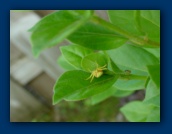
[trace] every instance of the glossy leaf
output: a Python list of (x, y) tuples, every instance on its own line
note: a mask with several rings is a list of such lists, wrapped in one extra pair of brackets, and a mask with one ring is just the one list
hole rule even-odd
[(135, 14), (136, 10), (108, 10), (109, 18), (112, 23), (117, 26), (121, 28), (122, 28), (122, 29), (137, 35), (141, 35), (140, 31), (139, 31), (137, 26), (136, 25), (138, 20), (136, 19)]
[(135, 122), (142, 122), (146, 121), (147, 116), (149, 115), (152, 109), (152, 107), (143, 103), (139, 101), (132, 101), (134, 102), (130, 102), (128, 103), (119, 110), (124, 114), (128, 121)]
[(81, 65), (82, 58), (91, 53), (93, 53), (93, 51), (91, 50), (78, 45), (71, 45), (67, 46), (64, 46), (60, 47), (60, 49), (62, 53), (62, 54), (67, 61), (76, 68), (82, 69), (80, 68), (82, 68)]
[(154, 41), (159, 42), (160, 42), (160, 10), (141, 10), (140, 12), (141, 20), (140, 18), (141, 26), (142, 28), (147, 35), (148, 38)]
[(116, 49), (110, 50), (108, 52), (109, 55), (116, 64), (123, 66), (127, 68), (127, 67), (137, 70), (143, 71), (147, 71), (147, 67), (145, 66), (150, 65), (158, 64), (159, 62), (159, 60), (152, 54), (145, 50), (140, 47), (133, 46), (131, 45), (126, 44)]
[(148, 68), (149, 73), (151, 78), (157, 87), (158, 89), (160, 86), (160, 64), (155, 64), (157, 65), (149, 65)]
[(133, 91), (127, 91), (121, 90), (117, 88), (113, 85), (113, 86), (103, 92), (91, 97), (90, 102), (91, 105), (94, 105), (99, 103), (103, 101), (112, 96), (117, 97), (124, 97), (129, 95), (133, 93)]
[(160, 107), (160, 91), (153, 82), (151, 79), (148, 84), (146, 89), (146, 93), (145, 98), (143, 102), (146, 104), (150, 104)]
[(144, 48), (145, 50), (152, 54), (160, 60), (160, 48)]
[(150, 104), (154, 105), (158, 107), (160, 107), (160, 94), (159, 94), (157, 95), (156, 95), (149, 99), (145, 101), (144, 100), (144, 104)]
[(88, 10), (61, 10), (63, 11), (58, 11), (51, 14), (47, 16), (42, 19), (29, 30), (32, 32), (31, 38), (32, 46), (32, 48), (34, 56), (38, 56), (42, 50), (53, 46), (56, 45), (62, 41), (72, 33), (76, 30), (89, 19), (92, 14), (92, 11)]
[(66, 70), (74, 70), (75, 69), (71, 64), (67, 62), (65, 58), (61, 55), (60, 57), (59, 55), (57, 62), (59, 66)]
[(129, 77), (125, 79), (120, 78), (122, 79), (118, 79), (114, 85), (115, 86), (121, 90), (123, 91), (127, 91), (131, 92), (136, 90), (145, 89), (145, 84), (147, 80), (148, 73), (143, 71), (132, 69), (134, 68), (124, 67), (126, 66), (116, 65), (122, 70), (123, 70), (124, 73), (126, 69), (127, 70), (129, 70), (130, 71), (132, 75), (136, 75), (146, 77), (143, 79), (144, 78), (140, 79), (134, 78), (134, 80), (131, 76), (127, 76)]
[(110, 65), (112, 69), (115, 73), (122, 73), (123, 72), (114, 62), (110, 57)]
[(87, 23), (81, 27), (76, 31), (68, 37), (69, 40), (76, 44), (81, 45), (88, 48), (96, 50), (107, 50), (116, 48), (124, 44), (128, 39), (125, 38), (120, 35), (119, 35), (112, 31), (107, 29), (100, 25), (89, 22)]
[(126, 80), (118, 79), (116, 83), (115, 84), (116, 87), (124, 91), (131, 91), (140, 90), (145, 88), (145, 84), (146, 80)]
[(160, 108), (159, 107), (155, 107), (148, 116), (146, 120), (146, 122), (160, 122)]
[(159, 27), (160, 27), (160, 10), (141, 10), (141, 16), (148, 20)]
[(144, 71), (135, 69), (133, 68), (127, 67), (129, 66), (124, 66), (117, 64), (116, 65), (123, 71), (121, 72), (125, 72), (125, 70), (129, 70), (131, 74), (135, 75), (148, 76), (148, 73)]
[[(129, 75), (128, 77), (124, 78), (120, 77), (122, 78), (118, 79), (114, 85), (115, 86), (121, 90), (124, 91), (131, 91), (129, 92), (137, 90), (143, 89), (147, 88), (145, 86), (145, 84), (147, 80), (147, 73), (145, 72), (133, 69), (120, 66), (121, 69), (124, 70), (125, 73), (125, 70), (129, 70), (131, 72), (131, 76)], [(135, 78), (132, 77), (133, 75), (138, 76), (140, 77), (138, 78), (137, 77)], [(141, 76), (141, 79), (138, 79), (140, 78)]]
[(79, 100), (87, 98), (102, 92), (111, 87), (116, 80), (118, 79), (118, 75), (102, 75), (101, 77), (97, 78), (95, 78), (91, 83), (89, 80), (85, 80), (90, 76), (90, 73), (78, 70), (72, 70), (74, 71), (69, 71), (64, 73), (58, 80), (55, 85), (54, 88), (53, 104), (55, 104), (65, 98), (67, 100)]
[(116, 88), (113, 86), (103, 92), (91, 97), (91, 104), (94, 105), (99, 103), (103, 101), (111, 96), (116, 92), (117, 88)]
[(113, 96), (118, 97), (125, 97), (130, 95), (134, 93), (134, 91), (129, 91), (125, 90), (117, 89), (113, 95)]
[(111, 22), (115, 25), (130, 33), (134, 34), (137, 36), (145, 35), (144, 36), (145, 39), (150, 39), (159, 43), (160, 41), (160, 11), (158, 10), (109, 10), (108, 12), (110, 19)]
[(114, 73), (122, 73), (123, 72), (113, 61), (109, 56), (105, 50), (104, 53), (108, 62), (108, 63), (107, 67), (108, 65), (108, 70), (113, 72)]
[[(76, 101), (85, 99), (89, 97), (91, 97), (98, 94), (99, 93), (101, 93), (105, 91), (113, 85), (118, 78), (119, 76), (118, 75), (114, 76), (113, 75), (113, 80), (111, 81), (108, 80), (110, 79), (102, 81), (101, 85), (99, 82), (99, 86), (93, 89), (91, 88), (93, 90), (86, 90), (88, 91), (82, 90), (81, 92), (77, 92), (64, 98), (66, 101)], [(107, 76), (109, 75), (100, 76), (103, 78), (103, 77), (106, 78), (103, 76)], [(107, 83), (103, 81), (107, 81), (109, 83)], [(100, 78), (96, 78), (94, 79), (98, 79)]]

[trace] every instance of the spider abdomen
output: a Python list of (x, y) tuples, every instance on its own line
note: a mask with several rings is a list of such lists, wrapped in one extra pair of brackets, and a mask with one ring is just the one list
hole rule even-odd
[(95, 70), (94, 72), (93, 70), (93, 75), (97, 78), (98, 78), (103, 75), (103, 71), (101, 70)]
[(98, 67), (98, 63), (97, 65), (97, 67), (94, 71), (90, 71), (91, 73), (91, 75), (85, 80), (91, 79), (90, 83), (91, 82), (93, 82), (91, 81), (95, 78), (94, 77), (98, 78), (102, 76), (103, 74), (103, 70), (107, 70), (106, 65), (102, 66), (103, 67)]

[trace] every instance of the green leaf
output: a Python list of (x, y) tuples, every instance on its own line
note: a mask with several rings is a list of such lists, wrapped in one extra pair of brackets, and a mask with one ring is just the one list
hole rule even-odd
[(144, 100), (144, 104), (151, 104), (155, 106), (160, 107), (160, 94), (159, 94), (155, 96), (154, 96), (151, 98), (145, 101)]
[(147, 38), (157, 42), (159, 43), (160, 41), (160, 11), (158, 10), (141, 10), (140, 24), (142, 29), (146, 34), (146, 40)]
[(159, 27), (160, 27), (160, 10), (141, 10), (141, 16), (146, 19), (148, 20)]
[(108, 12), (110, 19), (111, 22), (115, 25), (128, 32), (137, 35), (135, 36), (139, 36), (143, 34), (145, 35), (144, 38), (146, 40), (150, 39), (159, 43), (160, 41), (160, 11), (158, 10), (109, 10)]
[(115, 72), (115, 73), (119, 73), (123, 72), (113, 61), (109, 56), (106, 51), (103, 51), (108, 61), (108, 65), (107, 65), (109, 70)]
[(140, 90), (145, 88), (145, 85), (146, 79), (144, 80), (128, 80), (118, 79), (115, 84), (115, 86), (123, 91), (129, 91), (132, 92), (130, 91)]
[(146, 122), (160, 122), (160, 108), (159, 107), (155, 107), (148, 116)]
[(60, 47), (61, 52), (65, 59), (72, 65), (76, 68), (82, 69), (81, 68), (81, 64), (82, 58), (91, 53), (93, 53), (93, 51), (91, 50), (78, 45), (71, 45), (67, 46), (64, 46)]
[(131, 74), (135, 75), (148, 76), (148, 73), (144, 71), (135, 69), (133, 68), (127, 67), (129, 66), (124, 66), (117, 64), (116, 65), (123, 71), (121, 72), (125, 72), (125, 70), (130, 70), (131, 72)]
[(97, 104), (103, 101), (111, 96), (120, 97), (124, 97), (129, 95), (133, 93), (133, 91), (122, 90), (117, 88), (117, 87), (114, 86), (115, 84), (113, 86), (103, 92), (91, 97), (90, 103), (93, 105)]
[(87, 98), (102, 92), (111, 87), (116, 80), (118, 79), (118, 75), (102, 75), (102, 76), (98, 78), (93, 78), (95, 79), (91, 82), (88, 80), (86, 80), (90, 75), (91, 74), (80, 70), (72, 70), (74, 71), (70, 71), (66, 72), (59, 78), (54, 87), (53, 104), (55, 104), (65, 98), (67, 100), (79, 100)]
[(117, 97), (121, 97), (119, 98), (124, 97), (125, 97), (130, 95), (134, 93), (134, 91), (126, 91), (128, 90), (124, 91), (126, 90), (117, 89), (113, 95), (113, 96)]
[(148, 84), (146, 89), (146, 93), (145, 98), (143, 102), (146, 104), (152, 104), (156, 106), (160, 107), (160, 92), (159, 88), (157, 88), (155, 84), (154, 84), (152, 80), (150, 80)]
[(66, 38), (72, 33), (76, 30), (89, 19), (92, 14), (92, 11), (88, 10), (64, 10), (56, 12), (55, 12), (47, 16), (42, 19), (29, 30), (32, 32), (31, 38), (32, 46), (33, 53), (36, 58), (40, 53), (41, 51), (45, 49), (53, 46), (56, 45), (62, 41)]
[(57, 61), (58, 65), (64, 69), (67, 70), (74, 70), (75, 69), (72, 65), (67, 62), (65, 58), (61, 55), (61, 57), (60, 55)]
[(90, 54), (86, 56), (83, 58), (81, 63), (84, 70), (88, 71), (88, 72), (96, 70), (98, 67), (101, 67), (108, 64), (108, 61), (106, 57), (103, 53), (92, 53), (94, 54)]
[(151, 78), (157, 87), (158, 89), (160, 86), (160, 64), (155, 64), (157, 65), (149, 65), (148, 67), (148, 71), (150, 75)]
[(110, 63), (112, 70), (116, 73), (122, 73), (123, 71), (115, 64), (111, 58), (110, 59)]
[(153, 55), (147, 51), (140, 47), (133, 46), (131, 45), (126, 44), (116, 49), (110, 50), (108, 52), (109, 55), (116, 64), (123, 66), (127, 68), (128, 67), (136, 70), (145, 71), (145, 72), (147, 71), (147, 67), (145, 66), (150, 65), (158, 64), (159, 62), (159, 60)]
[(138, 29), (137, 25), (136, 25), (138, 20), (135, 18), (135, 14), (136, 10), (108, 10), (109, 17), (111, 22), (115, 25), (123, 29), (124, 30), (125, 30), (134, 34), (139, 35), (141, 34), (139, 30)]
[(94, 105), (99, 103), (112, 96), (119, 97), (124, 97), (129, 95), (133, 93), (133, 91), (127, 91), (121, 90), (117, 88), (113, 85), (113, 86), (103, 92), (98, 94), (91, 97), (90, 102), (91, 105)]
[(135, 101), (131, 102), (127, 104), (120, 109), (120, 111), (124, 114), (128, 121), (135, 122), (142, 122), (146, 121), (147, 116), (149, 115), (152, 109), (152, 106), (147, 105), (139, 101)]
[(117, 88), (116, 88), (113, 86), (103, 92), (98, 94), (91, 97), (91, 105), (94, 105), (99, 103), (103, 101), (111, 96), (116, 92)]
[(107, 29), (102, 26), (101, 25), (89, 22), (87, 23), (81, 27), (67, 38), (72, 42), (76, 44), (81, 45), (88, 48), (96, 50), (107, 50), (116, 48), (124, 44), (128, 39), (125, 38), (108, 29)]
[(141, 70), (136, 70), (132, 68), (127, 67), (119, 65), (116, 65), (122, 70), (123, 70), (124, 73), (126, 69), (127, 70), (130, 70), (132, 75), (142, 76), (146, 78), (142, 79), (144, 78), (140, 79), (137, 79), (139, 78), (134, 79), (130, 76), (128, 76), (128, 79), (118, 79), (114, 85), (115, 86), (121, 90), (124, 91), (129, 91), (129, 92), (142, 89), (145, 89), (145, 84), (147, 80), (148, 73), (147, 72), (139, 71)]
[(160, 60), (160, 48), (144, 48), (145, 50), (152, 54)]

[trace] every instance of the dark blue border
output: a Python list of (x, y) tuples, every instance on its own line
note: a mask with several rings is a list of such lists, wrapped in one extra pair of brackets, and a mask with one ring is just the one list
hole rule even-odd
[(52, 9), (50, 10), (65, 9), (87, 9), (100, 10), (104, 10), (109, 9), (107, 10), (114, 9), (159, 9), (163, 6), (162, 4), (169, 6), (170, 5), (165, 4), (165, 1), (157, 0), (146, 0), (142, 1), (136, 0), (81, 0), (47, 0), (49, 1), (41, 0), (10, 0), (10, 9), (18, 9), (22, 10), (23, 9), (30, 9), (34, 10), (38, 9), (41, 10), (45, 10)]
[[(172, 78), (172, 66), (171, 62), (172, 44), (172, 32), (171, 24), (172, 26), (171, 7), (171, 3), (166, 0), (161, 1), (159, 0), (145, 0), (141, 1), (137, 0), (87, 0), (48, 0), (47, 2), (43, 2), (46, 0), (11, 0), (9, 1), (1, 0), (0, 5), (0, 59), (1, 63), (0, 68), (1, 79), (0, 98), (0, 129), (7, 133), (43, 133), (41, 134), (48, 133), (83, 133), (81, 134), (88, 133), (138, 133), (163, 133), (171, 131), (172, 111), (172, 96), (172, 88), (171, 84)], [(9, 72), (10, 60), (10, 52), (9, 54), (10, 46), (10, 38), (9, 15), (9, 9), (18, 10), (16, 9), (23, 10), (33, 10), (64, 9), (95, 9), (99, 10), (114, 9), (161, 9), (161, 123), (36, 123), (38, 124), (30, 123), (10, 123), (9, 93), (10, 83)]]

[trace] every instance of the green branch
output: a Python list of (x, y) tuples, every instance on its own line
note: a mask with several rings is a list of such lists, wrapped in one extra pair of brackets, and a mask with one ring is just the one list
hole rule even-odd
[(119, 75), (119, 79), (128, 80), (145, 80), (149, 77), (147, 76), (138, 75), (130, 74), (125, 73), (127, 72), (116, 73), (112, 71), (108, 70), (106, 70), (105, 69), (104, 74), (113, 75)]
[(91, 20), (92, 21), (95, 23), (100, 24), (109, 29), (112, 30), (117, 33), (127, 38), (132, 42), (138, 45), (143, 46), (148, 44), (155, 47), (159, 47), (160, 45), (159, 43), (152, 41), (148, 39), (143, 39), (128, 32), (120, 28), (119, 27), (112, 24), (104, 20), (99, 17), (95, 16), (93, 16)]
[(119, 79), (130, 80), (146, 80), (147, 78), (147, 76), (143, 76), (131, 74), (127, 75), (128, 74), (120, 74), (119, 77), (120, 75)]

